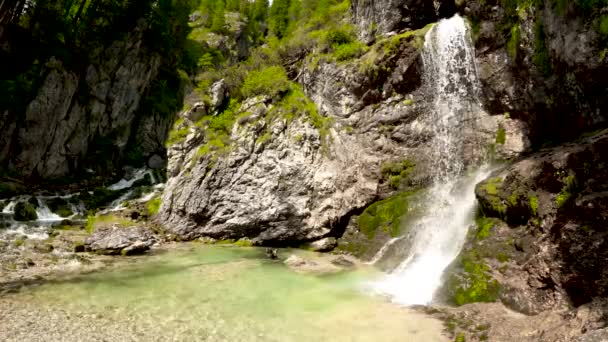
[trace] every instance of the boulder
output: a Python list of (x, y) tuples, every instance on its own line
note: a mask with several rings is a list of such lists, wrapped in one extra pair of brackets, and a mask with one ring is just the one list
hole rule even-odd
[(105, 229), (101, 229), (95, 232), (85, 240), (85, 250), (101, 254), (116, 255), (120, 254), (125, 255), (141, 254), (146, 251), (157, 241), (155, 236), (146, 227), (131, 227), (123, 228), (116, 225)]
[(337, 244), (337, 242), (336, 238), (332, 237), (327, 237), (312, 242), (308, 244), (307, 243), (307, 248), (314, 251), (320, 252), (324, 252), (329, 251), (335, 248)]
[(31, 203), (27, 202), (20, 202), (15, 205), (14, 210), (14, 219), (17, 221), (35, 221), (38, 217), (35, 207)]

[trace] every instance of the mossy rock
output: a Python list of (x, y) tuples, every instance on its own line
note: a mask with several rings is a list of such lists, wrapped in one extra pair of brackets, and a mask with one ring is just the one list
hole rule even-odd
[(54, 198), (46, 201), (46, 203), (50, 210), (54, 213), (62, 217), (69, 217), (73, 215), (74, 214), (70, 207), (68, 202), (64, 199), (60, 198)]
[(30, 221), (37, 220), (38, 218), (35, 207), (31, 203), (27, 202), (20, 202), (15, 205), (14, 212), (14, 219), (17, 221)]
[(378, 229), (382, 229), (393, 237), (401, 235), (402, 225), (402, 221), (410, 209), (409, 198), (417, 192), (415, 191), (410, 192), (404, 192), (380, 201), (374, 203), (367, 207), (362, 214), (358, 217), (357, 224), (360, 232), (366, 235), (369, 239), (373, 239)]
[(450, 303), (458, 306), (470, 303), (479, 302), (495, 302), (498, 298), (501, 287), (497, 280), (493, 278), (490, 268), (474, 249), (462, 253), (453, 264), (451, 268), (455, 267), (459, 270), (456, 272), (448, 272), (447, 278), (444, 285), (444, 288), (447, 294), (447, 298)]
[(482, 212), (484, 216), (498, 218), (514, 226), (526, 223), (529, 219), (537, 214), (538, 206), (538, 202), (530, 198), (535, 198), (535, 194), (526, 187), (515, 181), (508, 182), (499, 177), (489, 178), (477, 184), (475, 191)]
[(83, 192), (78, 198), (84, 203), (85, 207), (89, 210), (93, 210), (104, 207), (108, 205), (113, 201), (117, 199), (129, 190), (128, 189), (116, 190), (111, 190), (104, 188), (96, 188), (91, 195), (89, 192)]

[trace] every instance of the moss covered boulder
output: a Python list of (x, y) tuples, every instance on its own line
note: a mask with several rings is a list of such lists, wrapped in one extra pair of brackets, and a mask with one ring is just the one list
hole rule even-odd
[(27, 202), (20, 202), (15, 205), (14, 210), (14, 219), (17, 221), (31, 221), (35, 220), (39, 217), (36, 212), (36, 208), (31, 203)]

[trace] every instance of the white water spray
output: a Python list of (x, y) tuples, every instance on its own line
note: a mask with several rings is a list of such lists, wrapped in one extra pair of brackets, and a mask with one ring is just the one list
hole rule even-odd
[(428, 169), (432, 172), (433, 186), (429, 191), (425, 202), (429, 204), (426, 213), (410, 228), (414, 235), (408, 256), (389, 276), (374, 285), (374, 290), (382, 294), (390, 296), (395, 302), (408, 305), (429, 303), (440, 284), (442, 273), (458, 254), (464, 243), (469, 226), (472, 222), (475, 205), (474, 186), (490, 174), (486, 167), (467, 177), (463, 177), (465, 154), (472, 151), (466, 151), (466, 131), (474, 128), (476, 119), (481, 110), (478, 99), (479, 88), (472, 43), (463, 19), (457, 15), (450, 19), (442, 20), (426, 33), (422, 56), (424, 67), (424, 85), (428, 94), (433, 97), (433, 109), (428, 122), (432, 123), (433, 137), (430, 148), (432, 155), (433, 165)]

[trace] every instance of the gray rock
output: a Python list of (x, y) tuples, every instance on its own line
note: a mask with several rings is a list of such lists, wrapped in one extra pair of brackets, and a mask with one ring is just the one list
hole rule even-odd
[[(47, 63), (48, 74), (42, 83), (35, 98), (28, 105), (23, 117), (7, 112), (0, 114), (0, 162), (16, 175), (26, 178), (35, 175), (42, 178), (53, 178), (65, 176), (73, 172), (75, 168), (109, 168), (114, 166), (111, 158), (93, 158), (103, 140), (110, 140), (111, 144), (102, 146), (120, 153), (124, 150), (130, 137), (137, 133), (142, 153), (149, 154), (164, 149), (162, 141), (170, 120), (159, 118), (146, 118), (140, 121), (147, 128), (141, 129), (137, 126), (136, 113), (142, 96), (156, 76), (160, 65), (160, 56), (152, 53), (142, 44), (146, 22), (139, 22), (137, 27), (122, 40), (116, 41), (105, 51), (91, 51), (91, 63), (82, 76), (63, 67), (61, 62), (52, 57)], [(93, 161), (93, 165), (85, 165), (85, 161)], [(84, 93), (76, 96), (79, 91)], [(163, 128), (156, 129), (157, 125)]]
[(85, 240), (85, 250), (98, 253), (114, 255), (118, 254), (127, 255), (142, 253), (150, 248), (156, 241), (155, 237), (146, 227), (129, 227), (125, 228), (114, 226), (105, 229), (101, 229), (95, 232)]
[(385, 34), (389, 32), (408, 28), (411, 29), (417, 29), (437, 20), (434, 4), (433, 0), (382, 0), (378, 1), (364, 0), (354, 0), (351, 5), (353, 23), (357, 26), (360, 38), (366, 42), (372, 42), (377, 34)]
[(165, 167), (166, 163), (165, 159), (164, 159), (160, 156), (157, 154), (153, 154), (148, 160), (147, 164), (149, 168), (154, 169), (161, 169)]
[(594, 330), (586, 333), (576, 339), (575, 342), (608, 342), (608, 328), (603, 328), (605, 329)]
[(210, 105), (215, 112), (219, 109), (224, 102), (227, 94), (226, 93), (227, 88), (224, 79), (222, 79), (212, 84), (210, 91), (211, 101)]
[(337, 242), (336, 238), (332, 237), (327, 237), (312, 242), (308, 244), (308, 246), (311, 250), (315, 251), (324, 252), (329, 251), (336, 247), (337, 243)]

